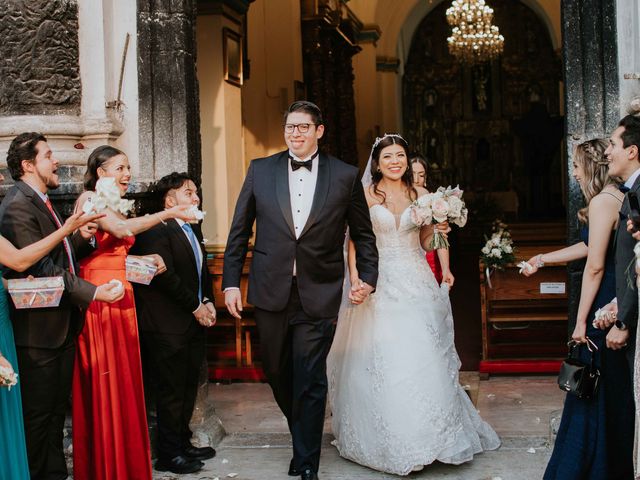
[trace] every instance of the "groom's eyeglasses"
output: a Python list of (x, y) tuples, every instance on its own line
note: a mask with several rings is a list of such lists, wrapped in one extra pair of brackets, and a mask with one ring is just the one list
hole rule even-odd
[(308, 132), (311, 126), (316, 124), (310, 123), (303, 123), (299, 124), (283, 124), (285, 133), (290, 134), (294, 133), (295, 129), (297, 128), (299, 133), (304, 134)]

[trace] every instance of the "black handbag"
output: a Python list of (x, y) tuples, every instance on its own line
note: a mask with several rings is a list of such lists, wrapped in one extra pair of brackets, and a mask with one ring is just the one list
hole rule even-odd
[(587, 399), (594, 397), (597, 392), (599, 383), (600, 371), (594, 366), (594, 349), (598, 350), (597, 346), (587, 337), (586, 347), (590, 353), (590, 362), (586, 364), (578, 358), (577, 354), (581, 345), (573, 341), (569, 342), (569, 353), (566, 359), (562, 363), (558, 378), (558, 382), (559, 388), (580, 398)]

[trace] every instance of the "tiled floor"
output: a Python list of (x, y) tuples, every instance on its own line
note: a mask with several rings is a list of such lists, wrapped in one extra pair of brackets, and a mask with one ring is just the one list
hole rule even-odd
[[(466, 373), (461, 376), (461, 383), (468, 386), (471, 395), (482, 415), (496, 430), (504, 443), (499, 450), (478, 455), (472, 462), (459, 466), (434, 464), (408, 477), (412, 479), (516, 480), (532, 480), (541, 478), (549, 456), (550, 416), (562, 408), (563, 394), (557, 387), (553, 376), (494, 377), (487, 381), (479, 381), (475, 373)], [(229, 385), (212, 385), (209, 392), (228, 435), (217, 448), (218, 454), (214, 459), (207, 461), (204, 469), (196, 474), (179, 476), (156, 473), (155, 479), (209, 480), (231, 478), (242, 480), (288, 480), (286, 473), (291, 455), (290, 439), (284, 418), (273, 401), (269, 387), (264, 384), (233, 384)], [(330, 421), (325, 424), (325, 438), (319, 475), (322, 480), (350, 480), (389, 479), (398, 477), (373, 471), (340, 458), (331, 444)]]

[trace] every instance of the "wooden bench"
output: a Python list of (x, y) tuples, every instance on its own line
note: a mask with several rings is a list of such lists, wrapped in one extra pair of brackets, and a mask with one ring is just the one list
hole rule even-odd
[[(253, 317), (253, 306), (246, 301), (249, 269), (253, 253), (249, 252), (245, 261), (243, 268), (240, 287), (242, 295), (243, 306), (242, 319), (237, 319), (231, 316), (226, 309), (222, 288), (223, 254), (215, 254), (208, 258), (208, 267), (213, 279), (213, 288), (218, 319), (216, 323), (216, 327), (229, 327), (234, 328), (235, 334), (235, 363), (237, 368), (253, 366), (253, 359), (251, 333), (248, 327), (256, 326)], [(244, 362), (243, 359), (243, 349), (245, 353)]]
[[(480, 262), (480, 283), (482, 326), (482, 358), (479, 369), (483, 378), (487, 378), (490, 373), (558, 372), (559, 362), (566, 352), (567, 328), (567, 296), (566, 289), (567, 279), (566, 264), (547, 264), (531, 277), (521, 275), (517, 266), (513, 264), (506, 266), (504, 270), (493, 271), (488, 282), (485, 266)], [(540, 252), (547, 252), (563, 248), (564, 244), (520, 247), (516, 255), (517, 262), (528, 259)], [(564, 285), (564, 293), (541, 293), (541, 283), (550, 287)]]

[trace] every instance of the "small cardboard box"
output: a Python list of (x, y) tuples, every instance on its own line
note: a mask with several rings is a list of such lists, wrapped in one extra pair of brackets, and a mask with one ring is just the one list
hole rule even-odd
[(56, 307), (59, 305), (62, 294), (64, 290), (64, 281), (62, 276), (56, 276), (54, 277), (45, 277), (35, 278), (31, 280), (27, 279), (12, 279), (8, 280), (8, 290), (14, 304), (17, 309), (35, 308)]
[(149, 285), (155, 274), (157, 269), (156, 265), (147, 261), (140, 257), (126, 256), (126, 277), (129, 282), (140, 283), (140, 284)]

